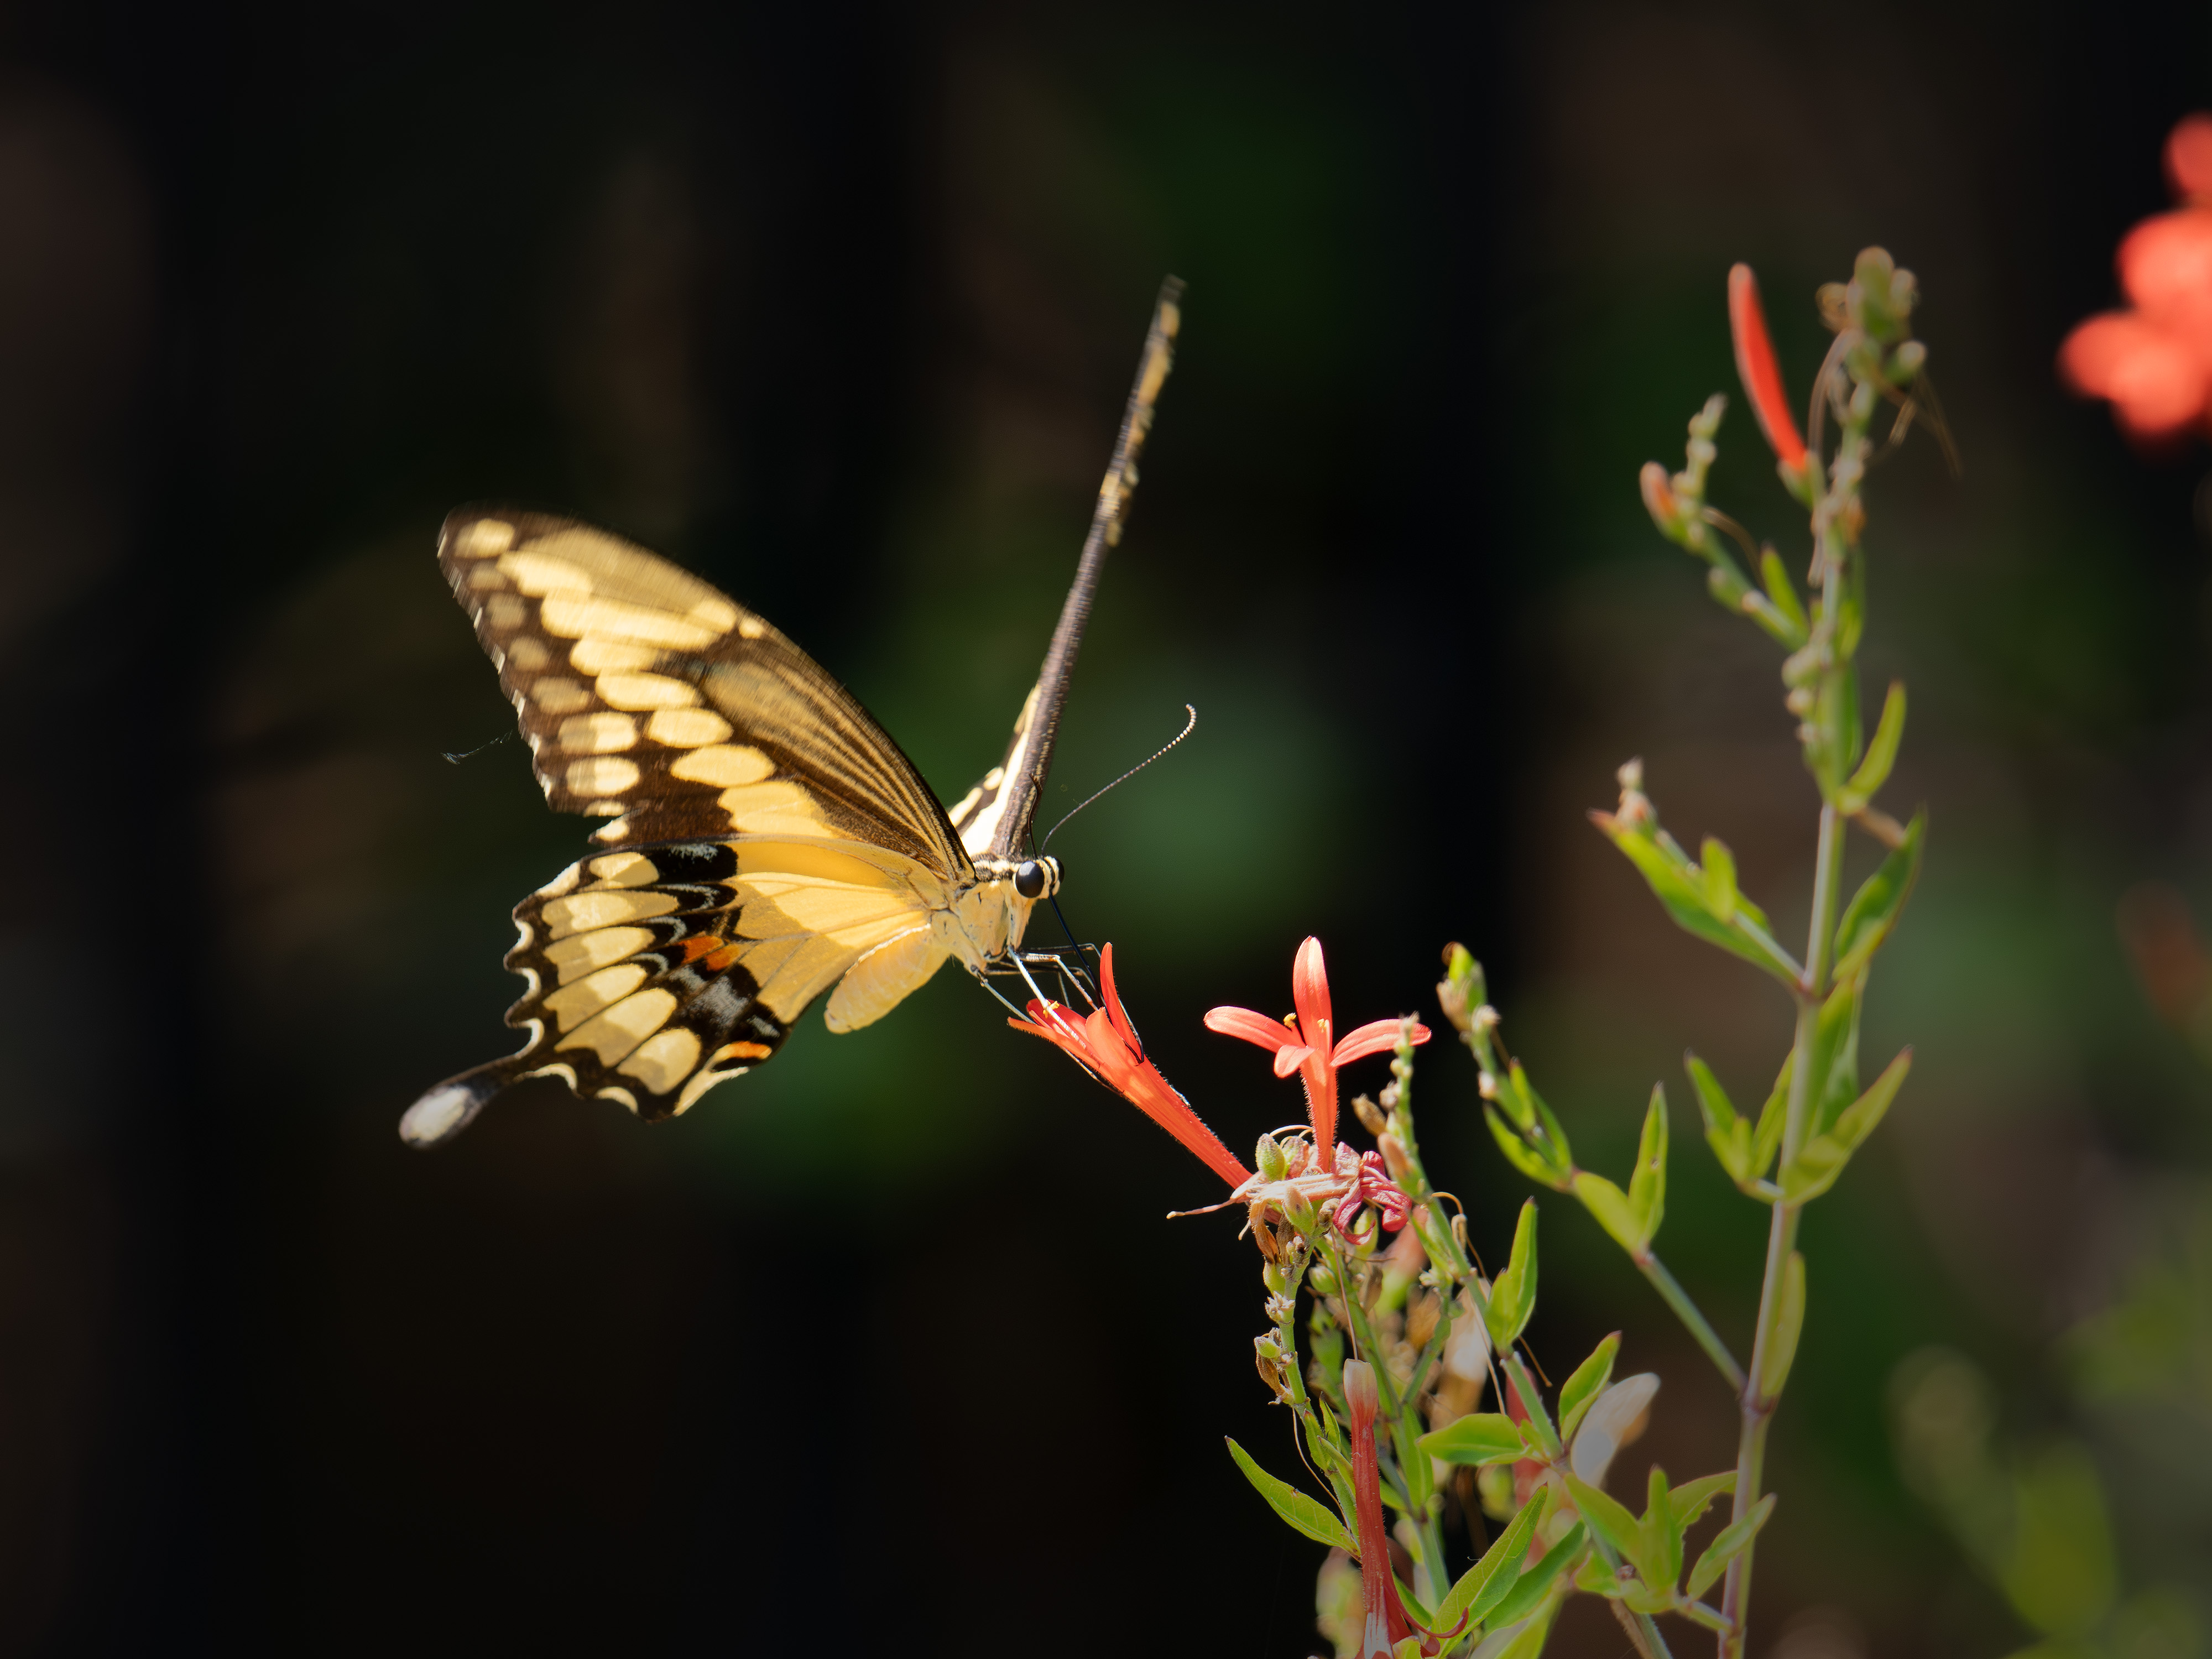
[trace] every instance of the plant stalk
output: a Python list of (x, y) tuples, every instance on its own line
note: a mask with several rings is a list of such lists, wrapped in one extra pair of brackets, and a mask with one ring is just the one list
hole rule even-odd
[[(1824, 804), (1820, 815), (1813, 905), (1807, 956), (1807, 982), (1799, 988), (1790, 1081), (1778, 1168), (1787, 1170), (1805, 1141), (1813, 1105), (1813, 1061), (1820, 1014), (1828, 986), (1843, 837), (1842, 818), (1833, 804)], [(1779, 1324), (1785, 1268), (1795, 1247), (1802, 1206), (1778, 1201), (1773, 1206), (1750, 1373), (1740, 1392), (1741, 1429), (1732, 1523), (1746, 1519), (1759, 1497), (1766, 1437), (1778, 1401), (1765, 1395), (1761, 1382)], [(1741, 1659), (1755, 1540), (1737, 1556), (1728, 1570), (1722, 1608), (1728, 1628), (1718, 1642), (1721, 1659)], [(1838, 583), (1831, 563), (1831, 592)]]
[(1671, 1308), (1720, 1370), (1733, 1391), (1741, 1396), (1747, 1384), (1746, 1373), (1702, 1313), (1656, 1255), (1648, 1253), (1635, 1260), (1639, 1269)]

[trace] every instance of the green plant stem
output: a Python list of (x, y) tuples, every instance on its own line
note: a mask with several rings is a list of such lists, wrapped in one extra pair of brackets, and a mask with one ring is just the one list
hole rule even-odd
[(1741, 1396), (1748, 1383), (1745, 1371), (1695, 1304), (1656, 1255), (1648, 1252), (1634, 1259), (1638, 1267), (1719, 1369), (1733, 1391)]
[[(1790, 1084), (1778, 1167), (1788, 1169), (1806, 1139), (1813, 1102), (1813, 1057), (1821, 1005), (1827, 989), (1842, 845), (1842, 817), (1832, 803), (1821, 809), (1805, 982), (1799, 988)], [(1765, 1443), (1778, 1399), (1765, 1394), (1763, 1380), (1780, 1319), (1785, 1269), (1796, 1244), (1801, 1206), (1778, 1202), (1773, 1206), (1750, 1375), (1740, 1391), (1740, 1441), (1732, 1522), (1744, 1521), (1759, 1497)], [(1718, 1646), (1722, 1659), (1739, 1659), (1742, 1652), (1755, 1540), (1736, 1557), (1728, 1570), (1721, 1613), (1727, 1625)], [(1832, 562), (1827, 585), (1832, 594), (1839, 583)]]

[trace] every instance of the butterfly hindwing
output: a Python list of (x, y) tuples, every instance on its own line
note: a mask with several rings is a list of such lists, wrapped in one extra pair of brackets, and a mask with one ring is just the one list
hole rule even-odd
[(504, 510), (463, 510), (449, 517), (441, 536), (440, 562), (514, 702), (540, 782), (555, 808), (613, 819), (593, 839), (613, 846), (748, 833), (851, 839), (898, 852), (950, 879), (968, 866), (942, 808), (902, 750), (843, 687), (773, 626), (675, 565), (608, 533), (571, 520)]
[(825, 842), (750, 837), (737, 841), (682, 842), (599, 854), (579, 862), (515, 908), (520, 940), (505, 960), (529, 985), (506, 1018), (531, 1036), (523, 1051), (497, 1064), (496, 1084), (539, 1073), (564, 1076), (579, 1094), (614, 1098), (649, 1120), (682, 1114), (711, 1085), (772, 1057), (801, 1012), (863, 957), (886, 944), (927, 931), (933, 884), (924, 872), (878, 850), (860, 855)]

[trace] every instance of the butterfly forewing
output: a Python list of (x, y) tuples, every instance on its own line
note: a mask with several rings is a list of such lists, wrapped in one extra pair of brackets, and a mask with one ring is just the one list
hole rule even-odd
[(902, 853), (946, 879), (964, 874), (969, 864), (938, 802), (901, 750), (847, 690), (772, 625), (666, 561), (593, 527), (540, 514), (465, 510), (449, 517), (441, 538), (440, 563), (500, 672), (548, 799), (555, 808), (613, 819), (593, 839), (614, 846), (749, 833), (854, 840)]

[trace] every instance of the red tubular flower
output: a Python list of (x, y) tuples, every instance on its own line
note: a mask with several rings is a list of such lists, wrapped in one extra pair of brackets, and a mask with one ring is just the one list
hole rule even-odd
[(1794, 487), (1802, 480), (1808, 463), (1808, 450), (1796, 427), (1760, 303), (1755, 276), (1747, 264), (1737, 263), (1729, 275), (1729, 307), (1735, 359), (1741, 380), (1758, 423)]
[(1105, 1006), (1084, 1018), (1064, 1006), (1032, 1000), (1026, 1005), (1031, 1020), (1008, 1019), (1009, 1025), (1054, 1043), (1152, 1118), (1236, 1189), (1253, 1177), (1148, 1060), (1119, 998), (1115, 978), (1112, 945), (1107, 945), (1103, 953), (1102, 975)]
[(2074, 329), (2059, 350), (2058, 367), (2062, 380), (2076, 393), (2108, 400), (2122, 428), (2136, 440), (2154, 444), (2176, 439), (2192, 427), (2205, 428), (2212, 413), (2212, 117), (2201, 113), (2185, 118), (2168, 138), (2165, 159), (2168, 177), (2185, 206), (2139, 223), (2120, 243), (2116, 259), (2121, 284), (2133, 308), (2094, 316)]
[(1343, 1388), (1349, 1414), (1364, 1620), (1358, 1651), (1359, 1659), (1390, 1659), (1395, 1644), (1419, 1634), (1424, 1653), (1435, 1653), (1441, 1645), (1409, 1616), (1395, 1588), (1383, 1518), (1375, 1430), (1379, 1407), (1379, 1389), (1370, 1365), (1352, 1359), (1343, 1365)]
[[(1395, 1048), (1401, 1022), (1393, 1018), (1370, 1022), (1336, 1040), (1322, 945), (1311, 936), (1302, 944), (1294, 959), (1292, 988), (1296, 1012), (1279, 1024), (1255, 1011), (1231, 1006), (1216, 1007), (1203, 1018), (1208, 1030), (1240, 1038), (1274, 1052), (1273, 1068), (1279, 1079), (1299, 1073), (1307, 1095), (1318, 1169), (1334, 1168), (1334, 1131), (1337, 1112), (1336, 1069), (1354, 1060)], [(1425, 1026), (1415, 1024), (1411, 1038), (1415, 1044), (1425, 1043), (1431, 1035)]]

